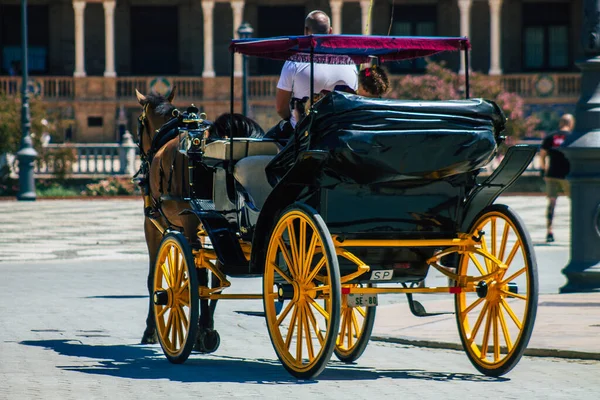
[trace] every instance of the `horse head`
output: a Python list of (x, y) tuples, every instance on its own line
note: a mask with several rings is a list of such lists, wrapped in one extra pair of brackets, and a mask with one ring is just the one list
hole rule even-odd
[(168, 95), (163, 95), (153, 92), (145, 96), (136, 89), (136, 96), (140, 105), (142, 106), (143, 111), (139, 118), (138, 139), (143, 154), (148, 154), (154, 137), (159, 129), (168, 121), (174, 117), (173, 112), (176, 109), (172, 102), (175, 95), (175, 88), (173, 88)]

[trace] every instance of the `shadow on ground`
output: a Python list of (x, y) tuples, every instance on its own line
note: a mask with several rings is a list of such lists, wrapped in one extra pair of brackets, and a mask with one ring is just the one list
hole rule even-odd
[[(288, 383), (293, 384), (310, 384), (318, 381), (299, 381), (289, 375), (277, 360), (193, 354), (184, 365), (175, 365), (168, 362), (162, 354), (157, 346), (127, 345), (90, 345), (77, 340), (31, 340), (19, 342), (23, 345), (40, 347), (54, 351), (62, 356), (87, 358), (90, 365), (82, 366), (80, 361), (71, 365), (61, 365), (56, 367), (64, 370), (134, 379), (167, 379), (174, 381), (189, 383), (194, 382), (228, 382), (270, 384)], [(401, 370), (379, 369), (350, 365), (332, 361), (319, 377), (319, 381), (374, 380), (382, 378), (403, 380), (414, 379), (418, 380), (447, 382), (456, 381), (485, 382), (499, 382), (509, 380), (505, 378), (493, 378), (480, 375), (426, 371), (422, 370)]]

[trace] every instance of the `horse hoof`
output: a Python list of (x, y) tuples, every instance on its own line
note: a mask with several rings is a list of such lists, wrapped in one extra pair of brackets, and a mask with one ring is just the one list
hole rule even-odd
[(158, 338), (155, 330), (154, 332), (144, 332), (143, 336), (141, 340), (141, 344), (154, 344), (158, 343)]
[(220, 344), (220, 337), (217, 331), (212, 329), (200, 329), (197, 336), (196, 341), (194, 345), (194, 350), (201, 353), (211, 353), (215, 352), (218, 348)]

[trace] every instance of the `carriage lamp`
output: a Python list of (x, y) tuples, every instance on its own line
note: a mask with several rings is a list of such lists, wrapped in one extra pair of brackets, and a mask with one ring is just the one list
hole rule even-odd
[[(248, 105), (247, 101), (248, 93), (248, 63), (247, 56), (243, 55), (242, 88), (242, 111), (243, 115), (248, 116)], [(252, 37), (254, 30), (249, 23), (245, 22), (240, 25), (237, 31), (238, 35), (240, 39), (247, 39)]]

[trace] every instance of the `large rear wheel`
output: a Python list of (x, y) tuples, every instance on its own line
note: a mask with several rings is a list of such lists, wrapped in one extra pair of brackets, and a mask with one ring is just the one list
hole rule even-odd
[[(288, 208), (281, 213), (270, 236), (266, 253), (263, 283), (264, 302), (266, 321), (273, 346), (278, 357), (286, 369), (294, 376), (300, 379), (311, 379), (320, 374), (330, 359), (335, 346), (340, 320), (340, 306), (341, 294), (338, 262), (331, 236), (322, 218), (311, 208), (301, 203)], [(276, 303), (285, 300), (283, 309), (277, 313)]]
[(460, 276), (482, 277), (476, 284), (476, 293), (458, 293), (455, 298), (456, 317), (462, 344), (472, 364), (482, 373), (489, 376), (500, 376), (510, 371), (519, 361), (529, 342), (535, 321), (538, 295), (537, 269), (534, 251), (530, 238), (521, 219), (509, 207), (502, 205), (492, 205), (483, 210), (476, 219), (469, 230), (470, 235), (481, 238), (475, 250), (462, 255), (458, 270)]
[(154, 271), (154, 310), (157, 330), (159, 341), (165, 355), (170, 362), (178, 364), (186, 361), (190, 354), (194, 345), (198, 331), (198, 315), (199, 311), (198, 290), (198, 282), (193, 255), (189, 244), (184, 235), (178, 232), (170, 232), (165, 235), (160, 245)]

